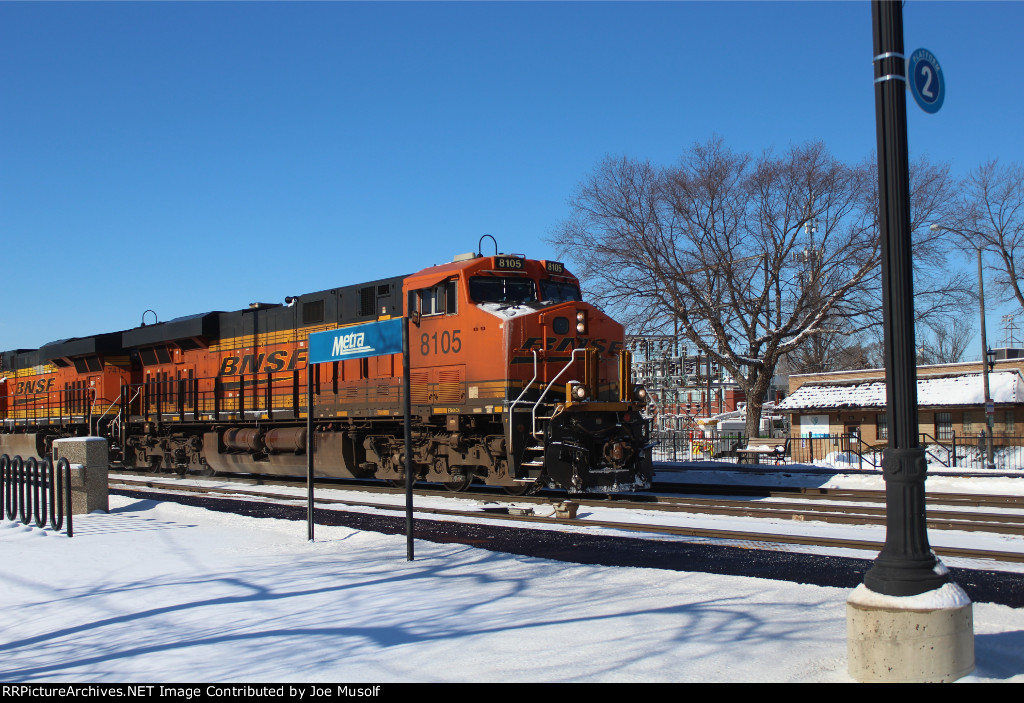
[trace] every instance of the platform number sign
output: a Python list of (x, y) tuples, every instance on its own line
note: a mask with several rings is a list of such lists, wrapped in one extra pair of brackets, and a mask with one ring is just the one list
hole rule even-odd
[(945, 92), (944, 77), (937, 58), (927, 49), (919, 49), (913, 52), (907, 61), (907, 70), (908, 86), (918, 105), (926, 112), (934, 114), (941, 108), (944, 100)]

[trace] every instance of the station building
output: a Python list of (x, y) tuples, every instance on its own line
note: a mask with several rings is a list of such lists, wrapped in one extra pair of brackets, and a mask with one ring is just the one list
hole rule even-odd
[[(885, 369), (863, 369), (850, 371), (790, 376), (789, 394), (777, 408), (791, 417), (791, 437), (855, 435), (867, 446), (887, 444)], [(982, 362), (921, 366), (917, 370), (919, 430), (925, 442), (945, 443), (955, 440), (975, 440), (986, 427), (986, 416)], [(1024, 445), (1024, 357), (1024, 350), (999, 350), (989, 373), (990, 396), (995, 403), (993, 437), (998, 445)]]

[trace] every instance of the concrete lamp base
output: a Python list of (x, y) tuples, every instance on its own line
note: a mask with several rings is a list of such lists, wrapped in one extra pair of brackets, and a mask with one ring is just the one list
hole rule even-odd
[(875, 593), (862, 584), (855, 589), (847, 601), (848, 666), (850, 675), (862, 682), (951, 682), (968, 675), (975, 667), (972, 602), (956, 583), (948, 583), (938, 589), (915, 596), (903, 597), (887, 596)]

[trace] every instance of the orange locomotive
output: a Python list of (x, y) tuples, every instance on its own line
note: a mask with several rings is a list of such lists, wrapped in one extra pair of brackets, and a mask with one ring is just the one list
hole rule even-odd
[[(212, 312), (98, 337), (61, 343), (62, 358), (52, 358), (53, 344), (33, 352), (5, 353), (0, 362), (0, 415), (4, 420), (0, 452), (34, 445), (41, 454), (55, 437), (77, 434), (108, 435), (120, 461), (126, 465), (184, 471), (302, 475), (306, 465), (307, 372), (312, 374), (315, 465), (321, 475), (404, 481), (402, 357), (393, 355), (307, 365), (309, 333), (405, 315), (410, 319), (410, 376), (413, 417), (413, 460), (418, 477), (460, 491), (477, 479), (519, 494), (544, 485), (575, 491), (619, 491), (647, 487), (652, 476), (644, 389), (632, 385), (623, 327), (581, 299), (578, 282), (559, 262), (528, 260), (521, 256), (468, 254), (415, 274), (286, 298), (286, 305), (258, 303), (236, 312)], [(103, 376), (98, 381), (81, 352), (91, 353)], [(52, 378), (56, 389), (42, 402), (41, 394)]]
[(129, 354), (122, 349), (120, 332), (86, 338), (62, 340), (50, 343), (37, 350), (15, 350), (0, 353), (0, 453), (25, 456), (49, 456), (51, 439), (67, 436), (96, 434), (116, 419), (121, 411), (119, 404), (121, 387), (131, 381)]

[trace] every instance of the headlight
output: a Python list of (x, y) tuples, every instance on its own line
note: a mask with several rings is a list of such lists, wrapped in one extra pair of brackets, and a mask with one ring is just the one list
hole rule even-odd
[(589, 389), (583, 384), (577, 384), (572, 387), (571, 392), (572, 399), (575, 401), (581, 401), (586, 400), (589, 396)]
[(648, 398), (648, 394), (645, 387), (642, 385), (638, 385), (633, 387), (633, 396), (635, 400), (642, 402), (646, 402)]
[(576, 314), (576, 320), (577, 322), (576, 327), (577, 333), (582, 334), (587, 334), (587, 315), (586, 311), (578, 310)]

